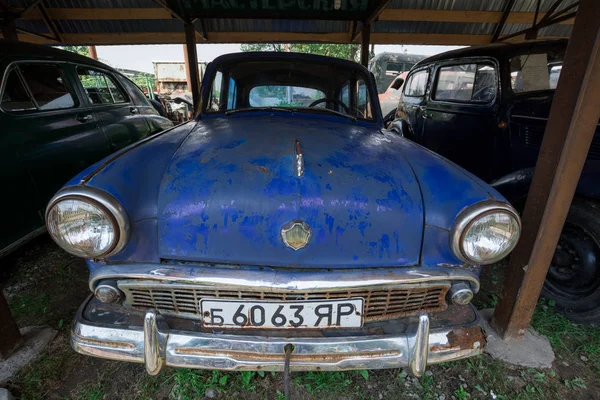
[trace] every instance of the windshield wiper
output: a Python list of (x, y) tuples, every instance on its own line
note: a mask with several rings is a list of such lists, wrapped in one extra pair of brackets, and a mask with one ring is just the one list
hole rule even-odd
[(234, 109), (225, 111), (225, 115), (227, 116), (236, 113), (242, 112), (263, 111), (277, 111), (294, 112), (295, 110), (296, 109), (281, 107), (274, 107), (268, 106), (270, 107), (254, 107), (246, 108)]
[(357, 118), (353, 116), (344, 113), (329, 109), (325, 108), (307, 107), (304, 107), (300, 108), (295, 108), (292, 110), (297, 111), (301, 111), (319, 113), (333, 114), (342, 117), (346, 118), (352, 121), (352, 122), (356, 122)]

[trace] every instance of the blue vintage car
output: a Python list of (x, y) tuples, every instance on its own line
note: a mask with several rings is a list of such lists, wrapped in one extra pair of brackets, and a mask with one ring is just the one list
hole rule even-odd
[(111, 359), (144, 363), (149, 374), (157, 374), (164, 366), (233, 370), (283, 370), (287, 360), (292, 370), (333, 370), (406, 367), (419, 376), (428, 365), (481, 354), (485, 341), (478, 314), (469, 303), (479, 288), (479, 266), (499, 261), (513, 249), (520, 232), (520, 220), (513, 208), (491, 187), (445, 159), (383, 128), (376, 88), (370, 72), (356, 63), (330, 58), (289, 53), (250, 53), (221, 56), (208, 66), (202, 90), (202, 105), (198, 118), (129, 147), (83, 171), (54, 196), (46, 211), (47, 228), (56, 242), (67, 251), (87, 259), (92, 295), (81, 307), (72, 326), (71, 346), (79, 353)]

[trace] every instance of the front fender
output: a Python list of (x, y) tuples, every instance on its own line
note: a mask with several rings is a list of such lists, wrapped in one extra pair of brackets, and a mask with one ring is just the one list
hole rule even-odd
[[(518, 206), (527, 197), (531, 183), (533, 178), (534, 168), (532, 167), (515, 171), (500, 178), (489, 184), (508, 199), (513, 205)], [(593, 160), (588, 160), (584, 166), (576, 190), (576, 196), (592, 199), (600, 200), (600, 187), (598, 184), (600, 176), (600, 162)]]

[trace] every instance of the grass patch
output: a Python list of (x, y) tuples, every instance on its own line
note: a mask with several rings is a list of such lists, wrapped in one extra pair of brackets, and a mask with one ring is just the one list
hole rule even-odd
[(297, 384), (304, 387), (307, 391), (309, 393), (314, 395), (322, 392), (326, 392), (329, 394), (337, 393), (338, 394), (343, 394), (349, 392), (349, 388), (352, 384), (352, 380), (350, 377), (350, 373), (338, 372), (314, 372), (310, 371), (295, 378), (296, 385)]
[(224, 394), (227, 390), (227, 385), (231, 377), (230, 375), (216, 370), (212, 371), (199, 371), (183, 369), (178, 369), (174, 375), (175, 384), (171, 392), (171, 396), (177, 399), (186, 400), (190, 400), (199, 398), (203, 398), (208, 389), (213, 389)]
[(20, 373), (15, 382), (17, 383), (21, 392), (21, 400), (35, 400), (45, 398), (47, 393), (56, 387), (57, 383), (61, 378), (69, 356), (68, 352), (57, 353), (44, 355), (32, 364), (30, 368)]
[(9, 304), (14, 318), (16, 319), (34, 317), (38, 317), (46, 313), (50, 300), (50, 296), (46, 293), (34, 293), (25, 292), (16, 295), (12, 297)]
[(542, 297), (538, 303), (532, 319), (531, 326), (538, 332), (548, 338), (555, 352), (561, 355), (575, 355), (579, 357), (583, 356), (589, 360), (596, 374), (600, 375), (600, 329), (592, 327), (588, 327), (571, 323), (566, 317), (555, 310), (553, 302), (544, 300)]
[(98, 400), (102, 399), (105, 393), (104, 390), (104, 386), (102, 382), (96, 382), (96, 383), (88, 385), (79, 390), (73, 395), (73, 399), (82, 400)]

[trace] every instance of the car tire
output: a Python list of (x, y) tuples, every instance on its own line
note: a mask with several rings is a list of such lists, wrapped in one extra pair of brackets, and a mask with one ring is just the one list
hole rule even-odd
[(600, 325), (600, 203), (580, 198), (575, 198), (572, 203), (558, 244), (542, 290), (542, 296), (554, 302), (557, 308), (561, 311), (571, 320), (578, 323), (594, 325)]

